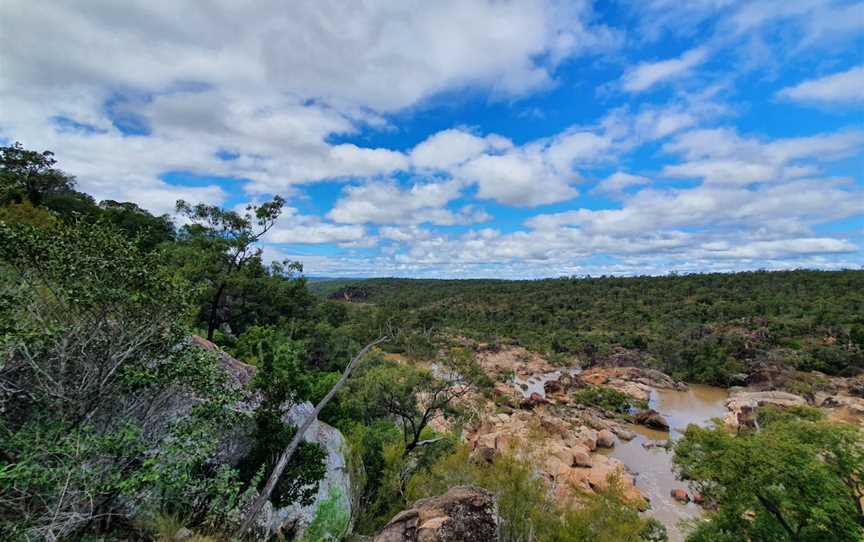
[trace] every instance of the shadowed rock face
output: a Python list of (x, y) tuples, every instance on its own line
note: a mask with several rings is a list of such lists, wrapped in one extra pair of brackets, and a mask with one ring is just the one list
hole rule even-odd
[(455, 486), (441, 496), (418, 500), (412, 508), (399, 513), (390, 521), (374, 539), (374, 542), (460, 542), (464, 541), (483, 542), (495, 542), (497, 538), (498, 524), (497, 509), (494, 497), (488, 492), (480, 488), (469, 486)]

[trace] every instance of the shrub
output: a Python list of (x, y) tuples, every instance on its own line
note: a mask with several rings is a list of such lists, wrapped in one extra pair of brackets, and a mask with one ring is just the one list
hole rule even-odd
[(583, 405), (596, 407), (604, 410), (622, 414), (627, 414), (634, 408), (646, 409), (648, 405), (646, 401), (638, 400), (617, 390), (608, 387), (600, 386), (591, 386), (578, 390), (573, 393), (573, 400), (577, 403)]
[(649, 521), (640, 517), (638, 510), (624, 499), (619, 482), (613, 478), (609, 480), (608, 489), (595, 493), (575, 493), (575, 499), (566, 503), (556, 502), (546, 481), (536, 471), (531, 457), (519, 458), (509, 454), (498, 455), (491, 464), (473, 461), (467, 446), (459, 446), (453, 453), (441, 459), (429, 468), (413, 476), (407, 484), (406, 495), (409, 502), (419, 498), (442, 494), (450, 487), (458, 485), (474, 485), (487, 489), (495, 495), (501, 520), (500, 541), (505, 542), (633, 542), (645, 540), (664, 540), (658, 529)]
[(345, 499), (338, 489), (332, 489), (327, 499), (321, 502), (312, 521), (303, 536), (302, 542), (327, 542), (340, 540), (348, 530), (349, 522), (349, 511), (345, 504)]

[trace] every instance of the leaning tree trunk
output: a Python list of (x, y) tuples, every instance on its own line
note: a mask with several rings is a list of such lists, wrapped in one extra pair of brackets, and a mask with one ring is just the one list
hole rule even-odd
[(252, 504), (236, 534), (238, 539), (249, 529), (264, 505), (268, 500), (293, 454), (299, 445), (305, 433), (318, 416), (320, 412), (338, 391), (344, 386), (355, 367), (371, 348), (387, 340), (387, 336), (383, 336), (365, 346), (350, 362), (344, 371), (341, 377), (298, 428), (292, 440), (281, 454), (269, 477), (265, 486)]

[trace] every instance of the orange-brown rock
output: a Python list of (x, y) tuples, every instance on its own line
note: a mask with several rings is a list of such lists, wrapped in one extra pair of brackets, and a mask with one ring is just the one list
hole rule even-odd
[(670, 492), (671, 497), (677, 501), (685, 504), (690, 502), (690, 497), (685, 489), (678, 488), (674, 488)]

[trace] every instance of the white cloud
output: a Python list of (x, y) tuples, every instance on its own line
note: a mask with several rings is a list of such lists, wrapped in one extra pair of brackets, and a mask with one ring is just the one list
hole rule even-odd
[(712, 257), (719, 258), (760, 260), (765, 259), (782, 258), (801, 255), (824, 254), (853, 253), (857, 251), (858, 247), (846, 240), (830, 238), (798, 238), (778, 240), (759, 241), (732, 246), (727, 243), (712, 246), (705, 249)]
[(315, 216), (301, 214), (294, 208), (289, 207), (284, 209), (275, 226), (267, 233), (265, 241), (269, 243), (314, 244), (337, 243), (337, 244), (356, 243), (371, 239), (363, 225), (344, 225), (329, 223)]
[[(666, 33), (682, 36), (704, 35), (713, 26), (719, 41), (727, 40), (735, 36), (749, 38), (758, 37), (763, 31), (781, 29), (798, 47), (852, 38), (864, 27), (864, 20), (861, 16), (862, 5), (860, 1), (834, 0), (798, 0), (791, 2), (784, 0), (691, 0), (684, 2), (676, 0), (641, 0), (631, 4), (640, 14), (640, 37), (654, 41)], [(780, 42), (787, 47), (790, 42)]]
[[(158, 176), (168, 170), (249, 179), (245, 189), (252, 194), (292, 191), (293, 185), (327, 179), (386, 175), (411, 166), (405, 154), (388, 149), (329, 144), (330, 135), (351, 133), (366, 123), (377, 126), (387, 123), (379, 114), (402, 110), (439, 93), (475, 87), (508, 99), (552, 84), (557, 65), (570, 57), (604, 51), (621, 43), (616, 32), (594, 23), (590, 3), (537, 0), (509, 3), (488, 1), (392, 2), (359, 3), (347, 1), (286, 3), (276, 0), (264, 0), (253, 10), (229, 1), (213, 2), (205, 10), (191, 3), (133, 0), (119, 5), (106, 0), (77, 4), (38, 5), (21, 0), (0, 3), (0, 46), (4, 51), (0, 84), (0, 137), (21, 141), (28, 147), (54, 149), (65, 168), (80, 179), (81, 187), (99, 197), (129, 198), (135, 187), (160, 187)], [(111, 123), (121, 114), (145, 130), (144, 136), (126, 137)], [(97, 132), (59, 130), (52, 119), (60, 115)], [(215, 155), (222, 150), (237, 156), (234, 160), (220, 160)]]
[(416, 183), (407, 189), (402, 188), (397, 181), (372, 181), (356, 186), (347, 186), (343, 191), (343, 195), (336, 203), (327, 216), (337, 223), (361, 224), (369, 223), (382, 224), (414, 224), (429, 223), (442, 225), (465, 224), (488, 219), (488, 215), (471, 207), (455, 213), (446, 208), (447, 204), (461, 196), (462, 184), (454, 179), (449, 181)]
[(584, 130), (569, 130), (550, 139), (539, 140), (505, 152), (496, 154), (485, 154), (469, 161), (455, 170), (452, 174), (478, 185), (477, 197), (484, 199), (493, 199), (503, 204), (520, 207), (528, 207), (565, 201), (576, 197), (579, 192), (571, 185), (579, 179), (574, 167), (578, 164), (593, 163), (608, 158), (608, 152), (613, 148), (613, 141), (607, 136)]
[(802, 180), (776, 185), (765, 185), (756, 189), (704, 186), (689, 189), (671, 190), (646, 189), (627, 199), (622, 209), (591, 210), (585, 209), (535, 216), (526, 223), (531, 227), (543, 231), (555, 231), (563, 227), (577, 227), (587, 233), (620, 237), (640, 236), (645, 232), (659, 232), (678, 229), (737, 225), (769, 231), (776, 226), (780, 233), (788, 234), (790, 221), (800, 225), (791, 231), (795, 233), (806, 231), (802, 226), (846, 218), (864, 213), (864, 193), (859, 189), (849, 189), (838, 181), (819, 179), (815, 180)]
[[(155, 89), (176, 80), (205, 81), (230, 89), (264, 81), (283, 92), (323, 100), (338, 107), (368, 107), (378, 111), (392, 111), (407, 107), (441, 90), (478, 85), (515, 95), (549, 83), (555, 63), (571, 56), (615, 46), (618, 39), (610, 29), (590, 22), (592, 15), (588, 3), (561, 4), (539, 0), (510, 3), (450, 0), (438, 2), (391, 1), (362, 3), (348, 1), (283, 3), (277, 0), (261, 1), (253, 11), (232, 1), (216, 1), (205, 10), (189, 2), (124, 1), (122, 10), (109, 0), (77, 5), (36, 6), (24, 0), (3, 2), (4, 80), (35, 89), (60, 84)], [(50, 36), (35, 30), (52, 27)]]
[(840, 103), (858, 103), (864, 101), (864, 66), (858, 66), (845, 71), (820, 78), (805, 81), (793, 86), (782, 89), (777, 93), (779, 97), (802, 102), (817, 102), (833, 104)]
[(864, 132), (850, 131), (806, 137), (782, 139), (765, 143), (754, 138), (743, 138), (731, 129), (703, 129), (684, 133), (662, 147), (668, 152), (684, 155), (686, 162), (664, 166), (662, 175), (675, 178), (701, 178), (707, 183), (741, 185), (763, 182), (774, 182), (802, 177), (819, 173), (818, 162), (826, 162), (856, 155), (864, 145)]
[(634, 93), (642, 92), (658, 84), (682, 77), (706, 60), (708, 56), (707, 48), (701, 47), (687, 51), (677, 58), (654, 62), (644, 62), (627, 71), (622, 79), (622, 86), (624, 90)]
[(480, 137), (461, 129), (449, 129), (434, 134), (416, 146), (411, 152), (412, 163), (417, 167), (422, 168), (447, 169), (463, 163), (488, 151), (496, 151), (511, 148), (514, 144), (505, 138), (492, 134), (485, 137)]
[(738, 33), (744, 34), (769, 25), (794, 23), (788, 30), (794, 30), (800, 45), (812, 44), (817, 41), (831, 41), (854, 35), (864, 29), (864, 19), (861, 15), (864, 7), (860, 2), (850, 2), (831, 0), (799, 0), (792, 2), (781, 0), (763, 0), (759, 2), (742, 2), (740, 8), (732, 14), (731, 21), (734, 28)]
[(619, 195), (627, 188), (651, 184), (651, 180), (645, 177), (630, 174), (619, 170), (602, 181), (591, 191), (596, 193), (612, 195)]

